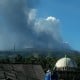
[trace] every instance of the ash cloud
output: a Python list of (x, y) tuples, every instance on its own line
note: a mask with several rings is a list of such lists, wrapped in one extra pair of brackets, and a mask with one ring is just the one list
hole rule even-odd
[[(0, 20), (1, 24), (0, 22), (0, 32), (1, 32), (0, 36), (1, 34), (0, 39), (0, 45), (1, 43), (0, 49), (7, 49), (11, 47), (15, 44), (17, 48), (20, 48), (24, 46), (24, 44), (27, 44), (31, 39), (31, 35), (33, 35), (32, 32), (32, 30), (30, 26), (32, 26), (28, 24), (28, 17), (29, 11), (30, 11), (32, 6), (29, 6), (28, 1), (24, 0), (0, 0), (0, 7), (1, 5), (0, 12), (1, 12), (0, 15), (2, 17), (3, 21)], [(25, 12), (26, 10), (26, 14), (25, 16)]]
[[(60, 35), (59, 28), (59, 20), (54, 17), (51, 17), (51, 16), (44, 19), (36, 19), (36, 14), (37, 10), (35, 8), (37, 4), (40, 1), (38, 0), (0, 0), (0, 50), (5, 50), (12, 49), (14, 45), (15, 45), (17, 49), (30, 48), (50, 48), (54, 49), (63, 48), (66, 44), (64, 46), (64, 43)], [(67, 45), (66, 49), (68, 47)]]

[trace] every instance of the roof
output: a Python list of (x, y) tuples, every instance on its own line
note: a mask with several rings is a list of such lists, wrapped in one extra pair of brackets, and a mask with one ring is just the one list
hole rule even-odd
[(29, 80), (27, 79), (32, 80), (43, 80), (44, 76), (44, 72), (41, 66), (42, 65), (38, 65), (26, 64), (0, 64), (0, 79), (5, 79), (9, 78), (13, 80)]
[(69, 58), (65, 56), (66, 57), (64, 57), (60, 59), (56, 62), (55, 67), (60, 68), (68, 67), (77, 68), (77, 65), (75, 61), (70, 58)]

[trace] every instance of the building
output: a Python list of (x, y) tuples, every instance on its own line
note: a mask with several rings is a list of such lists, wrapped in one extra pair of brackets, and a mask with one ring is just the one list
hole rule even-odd
[(77, 65), (75, 61), (72, 59), (65, 56), (65, 57), (62, 58), (57, 61), (55, 65), (55, 69), (58, 74), (59, 80), (80, 80), (80, 70)]
[(0, 64), (0, 80), (43, 80), (44, 78), (44, 72), (41, 66), (42, 65), (38, 65), (26, 64)]

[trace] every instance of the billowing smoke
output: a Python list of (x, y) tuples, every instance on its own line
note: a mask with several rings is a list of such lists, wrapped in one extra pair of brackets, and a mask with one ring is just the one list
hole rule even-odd
[(54, 18), (56, 17), (49, 16), (51, 17), (47, 17), (46, 19), (41, 19), (36, 22), (35, 23), (34, 30), (39, 34), (43, 32), (47, 34), (52, 36), (56, 41), (62, 42), (62, 39), (60, 35), (59, 26), (59, 19)]
[(35, 8), (35, 6), (38, 2), (38, 0), (0, 0), (0, 50), (4, 50), (13, 48), (14, 44), (15, 45), (17, 49), (26, 48), (50, 48), (54, 49), (57, 48), (55, 49), (61, 48), (65, 46), (62, 39), (60, 35), (59, 28), (59, 23), (60, 21), (54, 17), (51, 16), (47, 18), (41, 19), (36, 19), (36, 15), (37, 11)]
[(59, 28), (60, 24), (60, 20), (54, 17), (50, 16), (49, 17), (40, 19), (35, 21), (34, 28), (34, 30), (37, 34), (39, 38), (38, 42), (41, 43), (38, 45), (42, 45), (40, 46), (45, 48), (59, 50), (65, 49), (69, 49), (70, 48), (68, 44), (64, 42), (60, 34), (60, 29)]

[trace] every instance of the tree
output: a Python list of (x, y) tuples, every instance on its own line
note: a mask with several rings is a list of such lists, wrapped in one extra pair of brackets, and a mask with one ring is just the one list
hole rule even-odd
[(15, 58), (15, 63), (23, 63), (24, 62), (23, 58), (19, 53)]

